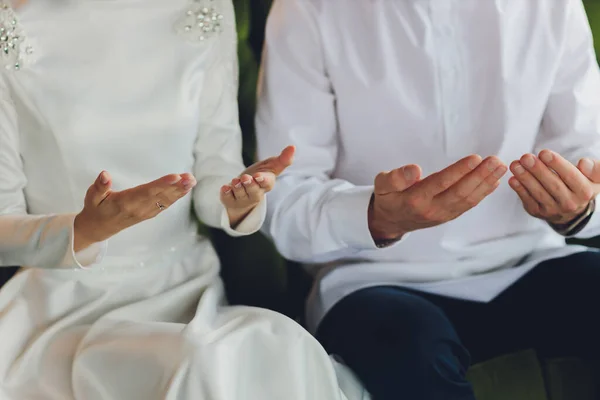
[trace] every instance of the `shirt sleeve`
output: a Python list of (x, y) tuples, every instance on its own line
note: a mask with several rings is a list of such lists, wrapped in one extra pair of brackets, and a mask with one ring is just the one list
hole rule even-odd
[(259, 157), (267, 156), (292, 143), (297, 149), (294, 164), (281, 175), (269, 197), (269, 205), (265, 231), (274, 241), (279, 251), (287, 258), (302, 262), (324, 262), (357, 255), (360, 251), (377, 249), (368, 228), (368, 207), (373, 191), (373, 186), (357, 186), (345, 180), (332, 179), (339, 149), (335, 97), (327, 72), (319, 30), (319, 10), (315, 2), (303, 0), (275, 0), (267, 24), (261, 76), (259, 83), (259, 96), (256, 123)]
[[(563, 29), (565, 39), (562, 44), (562, 52), (559, 66), (542, 122), (541, 131), (536, 147), (536, 152), (546, 148), (557, 152), (576, 165), (584, 156), (600, 161), (600, 73), (594, 48), (592, 33), (582, 0), (570, 0), (570, 6)], [(600, 214), (597, 210), (587, 225), (576, 237), (583, 239), (600, 235)]]
[(231, 236), (242, 236), (257, 232), (263, 224), (266, 214), (266, 199), (261, 202), (235, 229), (231, 228), (229, 217), (220, 199), (220, 188), (242, 173), (245, 168), (242, 158), (242, 139), (238, 116), (237, 92), (238, 87), (237, 38), (233, 5), (231, 0), (223, 0), (223, 31), (207, 41), (210, 63), (207, 67), (201, 104), (199, 130), (194, 151), (195, 158), (194, 173), (198, 183), (194, 190), (194, 205), (196, 213), (202, 222), (211, 227), (222, 229)]
[(20, 155), (17, 116), (7, 85), (0, 75), (0, 266), (20, 266), (46, 268), (79, 268), (91, 266), (101, 260), (106, 251), (106, 242), (94, 244), (83, 251), (75, 253), (73, 245), (75, 214), (45, 215), (28, 215), (24, 192), (27, 182)]

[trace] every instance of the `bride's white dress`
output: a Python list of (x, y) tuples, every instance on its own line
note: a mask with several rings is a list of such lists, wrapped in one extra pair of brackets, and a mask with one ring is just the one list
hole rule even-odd
[[(342, 378), (319, 344), (293, 321), (269, 311), (244, 307), (224, 307), (218, 260), (208, 240), (195, 234), (197, 228), (192, 209), (206, 224), (222, 228), (233, 235), (251, 234), (261, 226), (266, 204), (262, 204), (234, 231), (218, 199), (220, 186), (241, 172), (240, 135), (237, 122), (234, 12), (230, 0), (30, 0), (15, 12), (7, 5), (0, 8), (0, 100), (0, 265), (26, 266), (0, 290), (0, 399), (34, 400), (38, 399), (125, 400), (178, 399), (211, 400), (326, 400), (367, 398), (360, 386), (342, 369)], [(116, 191), (150, 181), (165, 174), (192, 171), (199, 181), (195, 191), (151, 221), (147, 221), (75, 255), (72, 250), (72, 226), (87, 189), (102, 169), (111, 172)]]

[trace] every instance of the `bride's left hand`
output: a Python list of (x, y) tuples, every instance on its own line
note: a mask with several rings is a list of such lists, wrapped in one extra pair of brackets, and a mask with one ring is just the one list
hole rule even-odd
[(224, 185), (221, 189), (221, 200), (227, 210), (229, 217), (231, 226), (235, 228), (260, 202), (266, 193), (273, 189), (277, 176), (292, 164), (295, 149), (293, 146), (289, 146), (283, 150), (279, 156), (269, 158), (254, 164), (249, 167), (238, 177), (233, 179), (229, 185)]

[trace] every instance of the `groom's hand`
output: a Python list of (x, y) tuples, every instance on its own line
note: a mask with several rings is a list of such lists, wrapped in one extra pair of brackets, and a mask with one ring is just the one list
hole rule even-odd
[(389, 172), (382, 172), (375, 179), (374, 195), (369, 211), (369, 227), (374, 240), (392, 240), (401, 238), (404, 234), (416, 230), (436, 226), (452, 220), (474, 207), (497, 188), (500, 178), (507, 172), (507, 167), (496, 157), (489, 157), (483, 161), (479, 155), (471, 155), (440, 171), (421, 180), (421, 168), (416, 165), (408, 165)]
[(537, 157), (532, 154), (526, 154), (519, 160), (511, 163), (511, 171), (514, 175), (509, 181), (511, 187), (519, 196), (527, 213), (555, 225), (567, 224), (581, 215), (586, 209), (591, 201), (600, 191), (600, 162), (589, 159), (581, 159), (576, 167), (557, 153), (547, 150), (542, 150)]

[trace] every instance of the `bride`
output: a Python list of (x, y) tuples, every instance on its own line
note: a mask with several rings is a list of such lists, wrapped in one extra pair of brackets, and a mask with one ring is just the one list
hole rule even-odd
[(31, 0), (18, 2), (0, 1), (0, 148), (0, 265), (22, 265), (22, 269), (0, 291), (0, 399), (148, 400), (153, 399), (234, 400), (326, 400), (367, 398), (358, 384), (328, 357), (313, 338), (288, 318), (262, 309), (224, 306), (218, 260), (208, 240), (197, 236), (196, 216), (205, 223), (237, 236), (255, 233), (264, 221), (266, 202), (263, 195), (272, 188), (276, 176), (292, 162), (292, 147), (243, 171), (236, 99), (236, 42), (232, 0)]

